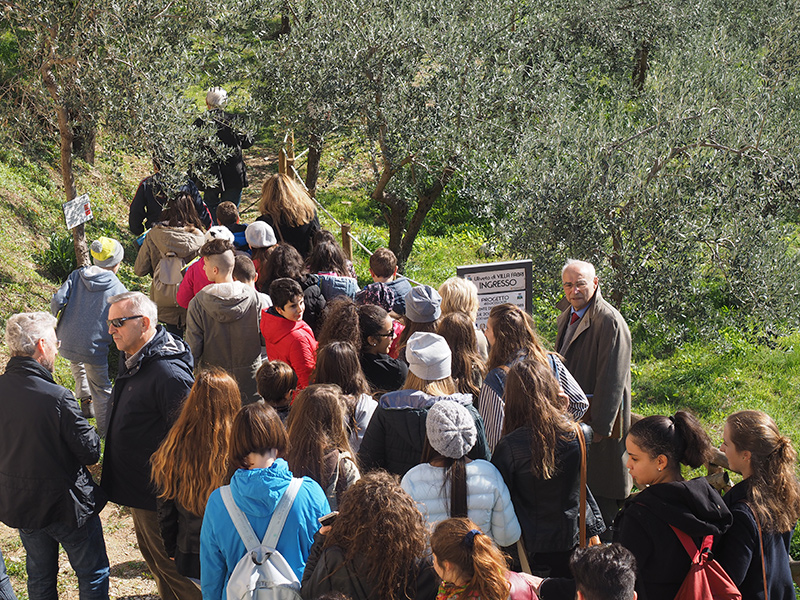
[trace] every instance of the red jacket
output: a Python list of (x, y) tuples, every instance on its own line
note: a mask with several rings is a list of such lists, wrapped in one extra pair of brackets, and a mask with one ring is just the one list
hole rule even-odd
[(290, 365), (298, 376), (298, 390), (308, 387), (310, 374), (315, 367), (317, 342), (311, 329), (303, 320), (297, 321), (288, 320), (275, 312), (274, 307), (261, 312), (260, 329), (265, 341), (267, 354), (270, 360), (280, 360)]
[(199, 291), (212, 282), (207, 277), (204, 270), (204, 258), (200, 257), (199, 259), (189, 265), (179, 286), (177, 294), (177, 302), (181, 307), (188, 308), (190, 302)]

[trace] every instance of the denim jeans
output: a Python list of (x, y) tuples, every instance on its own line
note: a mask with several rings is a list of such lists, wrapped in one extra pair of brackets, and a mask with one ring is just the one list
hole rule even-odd
[(7, 573), (2, 552), (0, 549), (0, 600), (17, 600)]
[(98, 431), (101, 437), (105, 437), (108, 405), (112, 390), (112, 386), (109, 376), (108, 362), (97, 364), (74, 362), (70, 361), (70, 367), (75, 383), (75, 396), (79, 401), (91, 396), (94, 409)]
[(29, 598), (39, 600), (58, 600), (57, 581), (59, 543), (67, 553), (69, 561), (77, 576), (79, 584), (79, 595), (81, 600), (107, 599), (109, 590), (109, 565), (100, 518), (94, 514), (82, 527), (77, 528), (58, 523), (36, 530), (20, 529), (19, 534), (26, 551), (27, 586)]
[(241, 201), (242, 193), (242, 188), (236, 188), (223, 191), (215, 190), (207, 190), (204, 192), (203, 199), (208, 209), (211, 214), (213, 225), (218, 225), (216, 217), (216, 210), (219, 204), (226, 201), (233, 202), (238, 207)]

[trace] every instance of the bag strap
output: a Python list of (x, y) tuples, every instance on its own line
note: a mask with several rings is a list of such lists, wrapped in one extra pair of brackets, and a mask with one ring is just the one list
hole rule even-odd
[(748, 503), (746, 503), (752, 514), (757, 526), (759, 541), (763, 584), (764, 588), (765, 600), (768, 600), (768, 585), (766, 575), (765, 555), (763, 545), (763, 537), (759, 519), (756, 513)]
[(530, 575), (532, 574), (531, 568), (528, 560), (527, 555), (522, 536), (521, 535), (516, 544), (521, 566), (523, 572)]
[(302, 483), (302, 478), (292, 478), (289, 486), (280, 499), (272, 516), (263, 540), (261, 544), (269, 548), (276, 548), (287, 517), (290, 511), (298, 491)]
[(253, 530), (246, 516), (236, 504), (233, 498), (230, 486), (227, 485), (220, 488), (221, 497), (234, 525), (248, 552), (258, 547), (260, 543)]
[(581, 456), (580, 469), (579, 510), (579, 546), (584, 549), (587, 544), (587, 517), (586, 513), (587, 503), (587, 451), (585, 438), (581, 427), (579, 423), (575, 423), (576, 434), (580, 447)]
[(689, 535), (670, 524), (671, 529), (673, 530), (685, 549), (693, 563), (699, 563), (700, 555), (705, 551), (710, 550), (713, 544), (713, 535), (705, 536), (699, 549), (697, 547), (693, 540)]

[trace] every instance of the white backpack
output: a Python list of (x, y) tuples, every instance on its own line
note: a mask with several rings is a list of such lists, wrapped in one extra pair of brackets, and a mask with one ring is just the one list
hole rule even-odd
[(151, 298), (159, 308), (173, 307), (179, 307), (177, 300), (177, 296), (178, 288), (183, 279), (183, 270), (186, 264), (183, 258), (179, 257), (173, 252), (166, 252), (159, 261), (155, 268), (153, 275), (153, 280), (151, 286)]
[(287, 517), (302, 482), (301, 478), (292, 478), (288, 488), (280, 499), (273, 514), (263, 539), (259, 542), (246, 516), (235, 503), (229, 486), (220, 487), (222, 499), (247, 551), (236, 565), (227, 584), (226, 595), (227, 600), (299, 600), (301, 586), (294, 571), (282, 555), (277, 551), (276, 547)]

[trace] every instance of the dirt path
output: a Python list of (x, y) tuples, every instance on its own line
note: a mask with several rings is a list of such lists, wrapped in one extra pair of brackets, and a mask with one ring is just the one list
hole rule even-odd
[[(105, 540), (111, 569), (110, 598), (119, 598), (147, 600), (158, 600), (156, 585), (150, 574), (139, 550), (133, 528), (132, 518), (128, 509), (109, 503), (101, 514)], [(13, 587), (20, 600), (27, 598), (25, 567), (25, 551), (20, 541), (17, 531), (0, 523), (0, 547), (5, 557), (6, 564)], [(78, 582), (62, 549), (60, 554), (58, 583), (59, 599), (78, 600)]]

